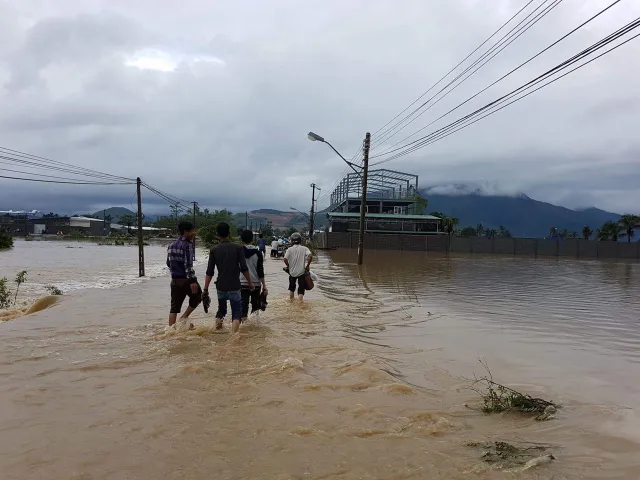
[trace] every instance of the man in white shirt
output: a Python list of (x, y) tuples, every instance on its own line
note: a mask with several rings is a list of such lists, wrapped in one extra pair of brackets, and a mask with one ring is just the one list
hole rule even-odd
[(278, 243), (277, 239), (274, 238), (272, 242), (271, 243), (271, 251), (270, 256), (273, 257), (277, 257)]
[(301, 245), (302, 238), (300, 234), (296, 232), (291, 235), (292, 246), (288, 248), (285, 254), (284, 261), (289, 270), (289, 283), (290, 299), (293, 301), (296, 289), (296, 281), (298, 285), (297, 294), (298, 292), (298, 299), (302, 301), (306, 290), (305, 277), (312, 261), (312, 255), (310, 250), (305, 246)]

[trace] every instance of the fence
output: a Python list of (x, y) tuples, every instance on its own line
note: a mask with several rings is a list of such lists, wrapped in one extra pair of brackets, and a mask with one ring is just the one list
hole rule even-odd
[[(365, 234), (364, 249), (450, 252), (461, 253), (504, 254), (530, 256), (548, 256), (582, 258), (635, 259), (640, 260), (640, 242), (617, 242), (576, 239), (550, 240), (528, 238), (470, 237), (462, 237), (454, 236), (450, 239), (444, 235)], [(360, 234), (352, 232), (317, 233), (314, 239), (319, 248), (357, 248)]]

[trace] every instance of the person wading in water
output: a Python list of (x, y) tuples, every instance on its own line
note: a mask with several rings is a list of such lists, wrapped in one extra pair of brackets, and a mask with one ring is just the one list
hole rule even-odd
[(292, 234), (290, 238), (292, 246), (287, 249), (284, 257), (284, 261), (289, 271), (289, 283), (290, 299), (293, 301), (297, 282), (298, 287), (297, 291), (298, 295), (298, 299), (302, 301), (306, 290), (305, 277), (309, 270), (312, 259), (311, 251), (305, 246), (301, 245), (302, 237), (298, 232)]
[(264, 260), (266, 257), (266, 241), (262, 233), (260, 233), (259, 236), (258, 243), (257, 241), (259, 250)]
[(249, 306), (251, 306), (251, 313), (260, 309), (260, 302), (261, 286), (263, 294), (267, 295), (268, 291), (266, 285), (264, 271), (264, 260), (263, 251), (250, 243), (253, 241), (253, 232), (246, 230), (241, 233), (241, 239), (243, 243), (244, 256), (254, 288), (250, 289), (247, 281), (244, 275), (240, 274), (242, 305), (242, 321), (246, 320), (249, 314)]
[(238, 331), (242, 316), (241, 284), (239, 277), (241, 272), (246, 279), (249, 289), (253, 290), (254, 286), (246, 264), (243, 247), (230, 241), (230, 226), (222, 221), (216, 228), (220, 243), (211, 249), (205, 279), (204, 292), (208, 296), (208, 289), (217, 267), (218, 273), (216, 284), (218, 303), (218, 310), (216, 314), (216, 329), (221, 329), (227, 312), (227, 301), (231, 303), (232, 321), (232, 334)]
[(180, 312), (184, 301), (187, 296), (189, 297), (189, 306), (181, 317), (181, 320), (187, 320), (189, 316), (202, 301), (202, 291), (197, 281), (193, 267), (194, 255), (195, 257), (193, 241), (197, 232), (193, 225), (189, 222), (181, 222), (178, 226), (180, 237), (169, 245), (167, 252), (167, 265), (171, 272), (171, 302), (169, 318), (169, 326), (173, 326), (176, 322), (177, 316)]

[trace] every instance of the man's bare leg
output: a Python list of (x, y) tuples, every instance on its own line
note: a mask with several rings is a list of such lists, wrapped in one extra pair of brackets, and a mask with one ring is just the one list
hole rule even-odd
[(303, 294), (299, 294), (298, 297), (298, 299), (301, 303), (304, 299), (304, 295)]
[(290, 300), (293, 301), (294, 299), (295, 292), (294, 294), (294, 292), (290, 292)]
[(239, 331), (240, 321), (241, 320), (232, 320), (232, 333), (235, 333)]
[[(181, 320), (185, 320), (186, 321), (190, 315), (195, 309), (189, 306), (185, 311), (184, 313), (180, 318)], [(192, 323), (190, 323), (190, 328), (193, 329), (194, 327)]]
[(170, 313), (169, 316), (169, 325), (170, 327), (174, 325), (176, 322), (177, 317), (177, 313)]

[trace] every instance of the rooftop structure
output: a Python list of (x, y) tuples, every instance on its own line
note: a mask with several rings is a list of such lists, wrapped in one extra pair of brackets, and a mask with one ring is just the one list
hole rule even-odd
[[(367, 198), (379, 200), (396, 200), (413, 201), (414, 197), (418, 190), (418, 175), (406, 173), (385, 169), (374, 169), (368, 171), (367, 186)], [(332, 207), (338, 205), (342, 204), (345, 200), (361, 198), (362, 191), (362, 181), (360, 175), (353, 173), (348, 173), (341, 181), (330, 196)]]

